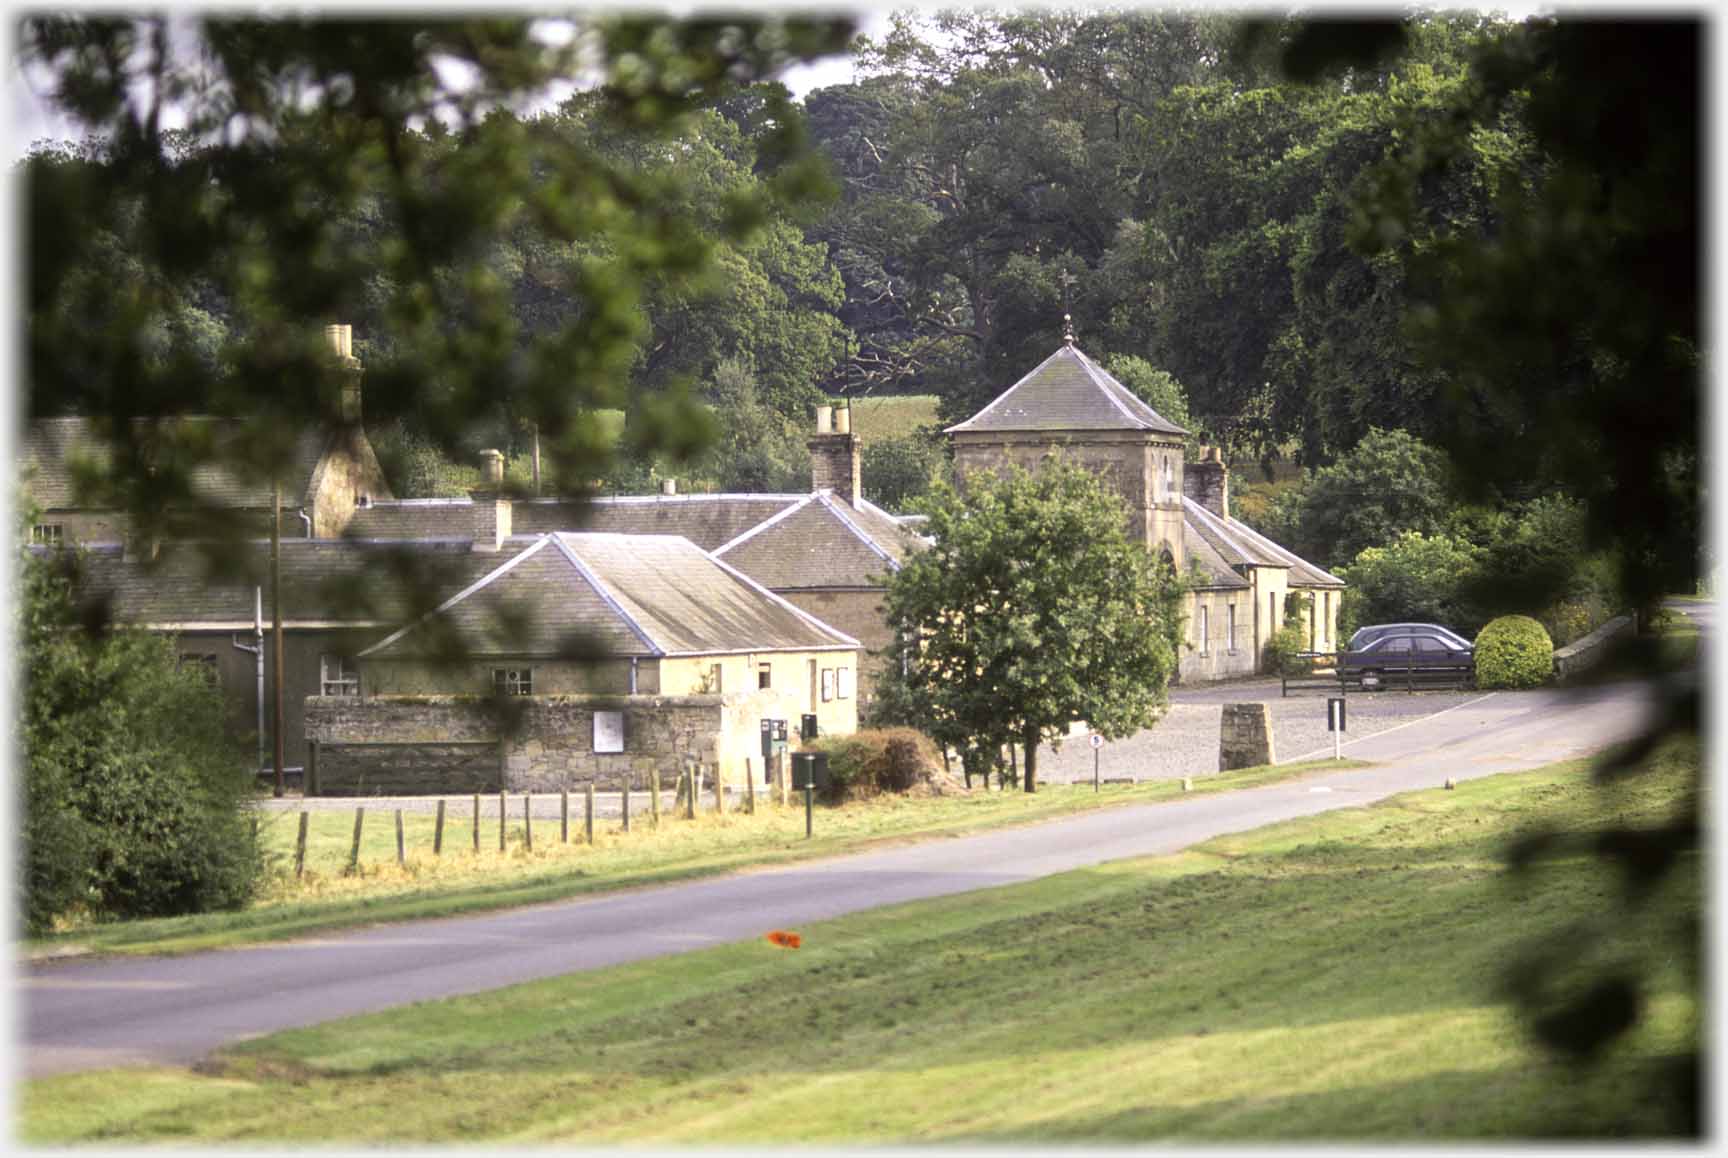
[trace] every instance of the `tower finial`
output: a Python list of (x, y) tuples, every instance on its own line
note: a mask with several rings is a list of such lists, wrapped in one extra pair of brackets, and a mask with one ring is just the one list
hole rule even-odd
[(1070, 288), (1076, 280), (1068, 270), (1064, 269), (1058, 274), (1058, 279), (1063, 288), (1063, 339), (1066, 346), (1071, 347), (1075, 346), (1075, 337), (1072, 323), (1070, 297)]

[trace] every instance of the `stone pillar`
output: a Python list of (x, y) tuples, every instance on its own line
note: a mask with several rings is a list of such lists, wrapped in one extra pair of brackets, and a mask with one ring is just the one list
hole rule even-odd
[(1274, 745), (1268, 705), (1261, 703), (1226, 703), (1222, 710), (1220, 742), (1220, 771), (1271, 764), (1275, 762)]

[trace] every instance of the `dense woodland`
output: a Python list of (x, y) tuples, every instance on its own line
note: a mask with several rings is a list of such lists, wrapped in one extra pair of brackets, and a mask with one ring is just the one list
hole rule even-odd
[[(804, 442), (811, 404), (824, 397), (934, 394), (942, 423), (964, 418), (1052, 351), (1070, 312), (1081, 346), (1203, 443), (1223, 444), (1237, 468), (1238, 514), (1328, 567), (1349, 569), (1364, 549), (1412, 550), (1405, 533), (1439, 536), (1454, 559), (1538, 538), (1529, 504), (1548, 495), (1539, 520), (1570, 510), (1573, 547), (1607, 543), (1567, 499), (1592, 500), (1578, 448), (1499, 473), (1468, 461), (1468, 447), (1517, 444), (1519, 424), (1544, 421), (1470, 386), (1447, 296), (1471, 271), (1471, 248), (1515, 233), (1568, 178), (1542, 103), (1564, 46), (1552, 34), (1461, 12), (1418, 16), (1402, 24), (1394, 51), (1352, 51), (1351, 26), (1337, 26), (1330, 65), (1301, 76), (1302, 24), (1153, 11), (903, 14), (881, 39), (854, 41), (859, 80), (792, 99), (775, 80), (720, 87), (648, 127), (617, 116), (610, 94), (589, 90), (537, 115), (495, 111), (454, 132), (433, 118), (393, 145), (434, 188), (425, 200), (483, 241), (440, 277), (458, 291), (413, 320), (500, 362), (524, 361), (537, 340), (603, 329), (630, 355), (628, 367), (544, 359), (512, 380), (474, 375), (449, 387), (417, 371), (400, 307), (400, 220), (381, 209), (400, 188), (339, 199), (338, 241), (365, 290), (344, 295), (360, 358), (379, 368), (366, 400), (375, 443), (401, 495), (462, 492), (480, 446), (501, 445), (521, 478), (537, 414), (562, 377), (577, 418), (622, 408), (622, 456), (549, 485), (645, 490), (659, 469), (729, 490), (803, 489), (809, 474)], [(213, 377), (245, 372), (232, 361), (248, 311), (235, 311), (231, 287), (192, 278), (176, 282), (163, 345)], [(946, 468), (932, 427), (871, 446), (865, 488), (903, 507)], [(462, 193), (491, 166), (512, 165), (582, 204), (579, 230), (534, 202), (434, 199), (440, 181)], [(1660, 457), (1678, 530), (1695, 529), (1695, 436), (1618, 466), (1643, 470)], [(168, 283), (121, 228), (87, 252), (82, 276)], [(103, 155), (96, 146), (40, 150), (27, 164), (43, 187)], [(520, 141), (568, 146), (613, 182), (586, 187)], [(1630, 383), (1630, 361), (1600, 347), (1554, 354), (1562, 377), (1584, 359)], [(1417, 602), (1469, 625), (1500, 608), (1452, 592)], [(188, 172), (220, 150), (189, 135), (167, 151)], [(577, 445), (618, 436), (615, 414), (563, 434)], [(1596, 586), (1571, 564), (1567, 581), (1540, 593), (1544, 606)], [(1689, 421), (1696, 396), (1681, 393), (1655, 420)], [(607, 317), (619, 278), (632, 279), (628, 317)], [(1488, 345), (1523, 373), (1545, 354)], [(611, 375), (626, 383), (608, 396), (587, 381)], [(1570, 275), (1590, 276), (1587, 245)], [(687, 421), (668, 446), (669, 414)]]

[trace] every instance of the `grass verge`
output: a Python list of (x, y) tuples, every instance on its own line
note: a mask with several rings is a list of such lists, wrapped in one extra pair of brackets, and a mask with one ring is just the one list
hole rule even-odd
[(1396, 1139), (1659, 1135), (1665, 1126), (1648, 1081), (1668, 1058), (1697, 1043), (1696, 985), (1659, 931), (1700, 903), (1696, 858), (1620, 928), (1625, 952), (1643, 948), (1651, 962), (1646, 1016), (1619, 1048), (1592, 1069), (1560, 1067), (1534, 1054), (1502, 996), (1505, 969), (1523, 950), (1619, 903), (1619, 882), (1588, 854), (1521, 879), (1505, 873), (1507, 843), (1536, 821), (1575, 830), (1602, 819), (1658, 821), (1697, 783), (1697, 745), (1670, 745), (1645, 772), (1609, 788), (1592, 787), (1585, 760), (1462, 784), (1220, 838), (1175, 856), (1121, 862), (1011, 887), (878, 910), (804, 928), (799, 952), (748, 942), (282, 1033), (224, 1051), (197, 1072), (170, 1069), (77, 1075), (27, 1083), (20, 1099), (23, 1138), (34, 1143), (156, 1141), (406, 1143), (1055, 1143), (1201, 1139)]
[[(434, 818), (424, 814), (404, 815), (405, 864), (397, 864), (395, 824), (388, 802), (366, 801), (359, 872), (347, 873), (354, 826), (354, 811), (312, 812), (305, 874), (297, 880), (291, 872), (299, 813), (266, 814), (261, 834), (273, 858), (272, 871), (260, 900), (243, 911), (88, 926), (23, 943), (26, 958), (82, 953), (143, 954), (181, 953), (275, 940), (364, 924), (435, 917), (553, 901), (597, 892), (664, 883), (857, 851), (883, 843), (956, 836), (993, 828), (1049, 820), (1100, 807), (1153, 802), (1181, 795), (1179, 783), (1161, 781), (1108, 787), (1101, 793), (1053, 784), (1032, 795), (1010, 791), (935, 798), (887, 798), (835, 808), (817, 808), (814, 838), (805, 839), (803, 806), (771, 807), (760, 797), (756, 815), (701, 813), (693, 822), (664, 815), (654, 828), (641, 797), (628, 834), (617, 820), (596, 821), (594, 845), (585, 844), (580, 800), (572, 800), (571, 844), (562, 843), (559, 822), (536, 818), (531, 852), (519, 811), (506, 826), (505, 851), (499, 852), (497, 814), (482, 822), (479, 853), (473, 849), (471, 817), (467, 810), (447, 818), (442, 855), (432, 855)], [(1195, 792), (1234, 791), (1318, 772), (1367, 766), (1358, 761), (1322, 761), (1242, 770), (1194, 778)], [(511, 808), (520, 810), (521, 797), (510, 797)]]

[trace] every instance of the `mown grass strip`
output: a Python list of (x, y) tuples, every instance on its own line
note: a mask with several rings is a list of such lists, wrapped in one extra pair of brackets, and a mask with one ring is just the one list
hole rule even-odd
[[(757, 813), (700, 814), (694, 821), (666, 817), (658, 830), (641, 823), (625, 834), (616, 819), (596, 823), (595, 843), (550, 841), (544, 828), (532, 852), (526, 848), (518, 796), (512, 798), (505, 853), (495, 849), (496, 811), (486, 816), (487, 838), (477, 854), (464, 842), (447, 840), (441, 857), (432, 855), (434, 816), (405, 816), (407, 864), (396, 865), (394, 825), (369, 822), (363, 829), (359, 873), (347, 872), (354, 830), (352, 810), (312, 813), (304, 875), (295, 877), (292, 861), (299, 817), (290, 811), (268, 815), (263, 833), (275, 857), (275, 868), (261, 900), (244, 911), (91, 926), (25, 942), (25, 955), (181, 953), (282, 939), (363, 924), (457, 915), (678, 881), (858, 851), (886, 843), (946, 837), (1059, 818), (1097, 808), (1162, 801), (1182, 795), (1177, 782), (1160, 781), (1109, 787), (1103, 792), (1050, 784), (1033, 796), (1014, 791), (931, 798), (886, 798), (819, 810), (815, 839), (805, 840), (802, 801), (782, 810), (763, 802)], [(1316, 773), (1366, 766), (1360, 761), (1322, 761), (1195, 777), (1195, 792), (1233, 791)], [(448, 823), (465, 830), (472, 808), (464, 800)], [(356, 801), (374, 811), (377, 801)]]
[[(1657, 945), (1648, 1017), (1623, 1048), (1589, 1071), (1553, 1065), (1534, 1054), (1502, 998), (1502, 971), (1522, 947), (1619, 902), (1618, 882), (1586, 855), (1513, 885), (1504, 871), (1507, 843), (1535, 821), (1580, 830), (1604, 817), (1653, 822), (1696, 785), (1696, 745), (1670, 747), (1646, 773), (1609, 790), (1592, 786), (1583, 760), (1226, 836), (1176, 856), (1127, 861), (996, 890), (877, 910), (802, 928), (804, 949), (792, 952), (754, 941), (281, 1033), (222, 1053), (201, 1071), (90, 1074), (29, 1082), (21, 1094), (22, 1134), (31, 1143), (181, 1141), (382, 1144), (453, 1142), (818, 1144), (936, 1142), (1008, 1143), (1647, 1136), (1663, 1129), (1647, 1080), (1666, 1057), (1697, 1041), (1695, 986), (1670, 944)], [(1649, 925), (1624, 929), (1632, 948), (1652, 946), (1651, 930), (1700, 903), (1696, 860), (1640, 911)]]

